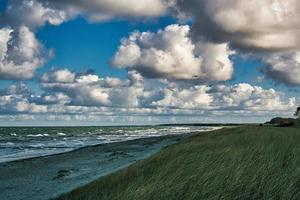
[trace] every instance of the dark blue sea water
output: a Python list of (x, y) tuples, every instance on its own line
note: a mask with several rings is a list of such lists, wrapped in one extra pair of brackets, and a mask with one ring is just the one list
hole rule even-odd
[(0, 127), (0, 162), (5, 162), (22, 159), (43, 156), (66, 152), (83, 147), (93, 145), (106, 143), (119, 142), (141, 138), (161, 136), (166, 135), (183, 134), (216, 129), (216, 127), (185, 126), (184, 126), (130, 126), (126, 127)]

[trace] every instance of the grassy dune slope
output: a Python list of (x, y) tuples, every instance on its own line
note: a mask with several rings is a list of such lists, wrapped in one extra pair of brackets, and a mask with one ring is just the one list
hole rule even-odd
[(197, 135), (167, 148), (148, 159), (139, 162), (125, 169), (87, 185), (61, 197), (60, 200), (94, 200), (98, 199), (105, 200), (112, 200), (116, 199), (125, 200), (129, 199), (148, 200), (213, 199), (300, 199), (300, 129), (294, 128), (264, 127), (254, 126), (246, 126), (230, 129), (225, 129)]

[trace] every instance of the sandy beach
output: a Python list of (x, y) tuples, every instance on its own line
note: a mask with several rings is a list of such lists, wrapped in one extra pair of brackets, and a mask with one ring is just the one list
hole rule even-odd
[(169, 136), (155, 137), (115, 143), (105, 144), (82, 148), (71, 152), (48, 156), (22, 160), (4, 163), (0, 163), (0, 184), (1, 198), (8, 200), (45, 200), (53, 198), (86, 184), (101, 177), (116, 171), (129, 165), (139, 160), (149, 157), (163, 148), (178, 141), (188, 135), (178, 135), (176, 136)]

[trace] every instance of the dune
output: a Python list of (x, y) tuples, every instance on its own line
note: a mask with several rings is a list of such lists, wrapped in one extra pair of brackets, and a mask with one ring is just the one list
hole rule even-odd
[(288, 127), (256, 126), (252, 125), (218, 130), (208, 133), (203, 133), (186, 139), (176, 144), (169, 146), (158, 153), (147, 159), (138, 162), (126, 168), (88, 184), (62, 196), (56, 200), (129, 200), (135, 199), (152, 200), (178, 200), (182, 199), (187, 200), (206, 199), (210, 200), (217, 199), (300, 199), (300, 167), (300, 128)]

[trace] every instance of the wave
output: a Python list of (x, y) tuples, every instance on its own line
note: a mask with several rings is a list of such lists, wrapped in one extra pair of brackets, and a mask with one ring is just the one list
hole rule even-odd
[[(178, 126), (156, 127), (150, 126), (152, 127), (117, 127), (97, 128), (86, 130), (79, 127), (75, 127), (62, 131), (57, 131), (58, 128), (49, 128), (41, 131), (48, 133), (36, 133), (37, 129), (33, 128), (32, 129), (28, 128), (24, 129), (22, 134), (22, 130), (18, 130), (18, 134), (7, 134), (6, 139), (5, 137), (0, 139), (0, 162), (4, 162), (28, 158), (43, 156), (60, 153), (62, 153), (83, 147), (88, 146), (107, 143), (119, 142), (143, 138), (154, 137), (168, 135), (173, 135), (190, 133), (213, 130), (220, 127), (192, 127), (187, 126), (183, 127)], [(33, 131), (29, 134), (23, 134)]]

